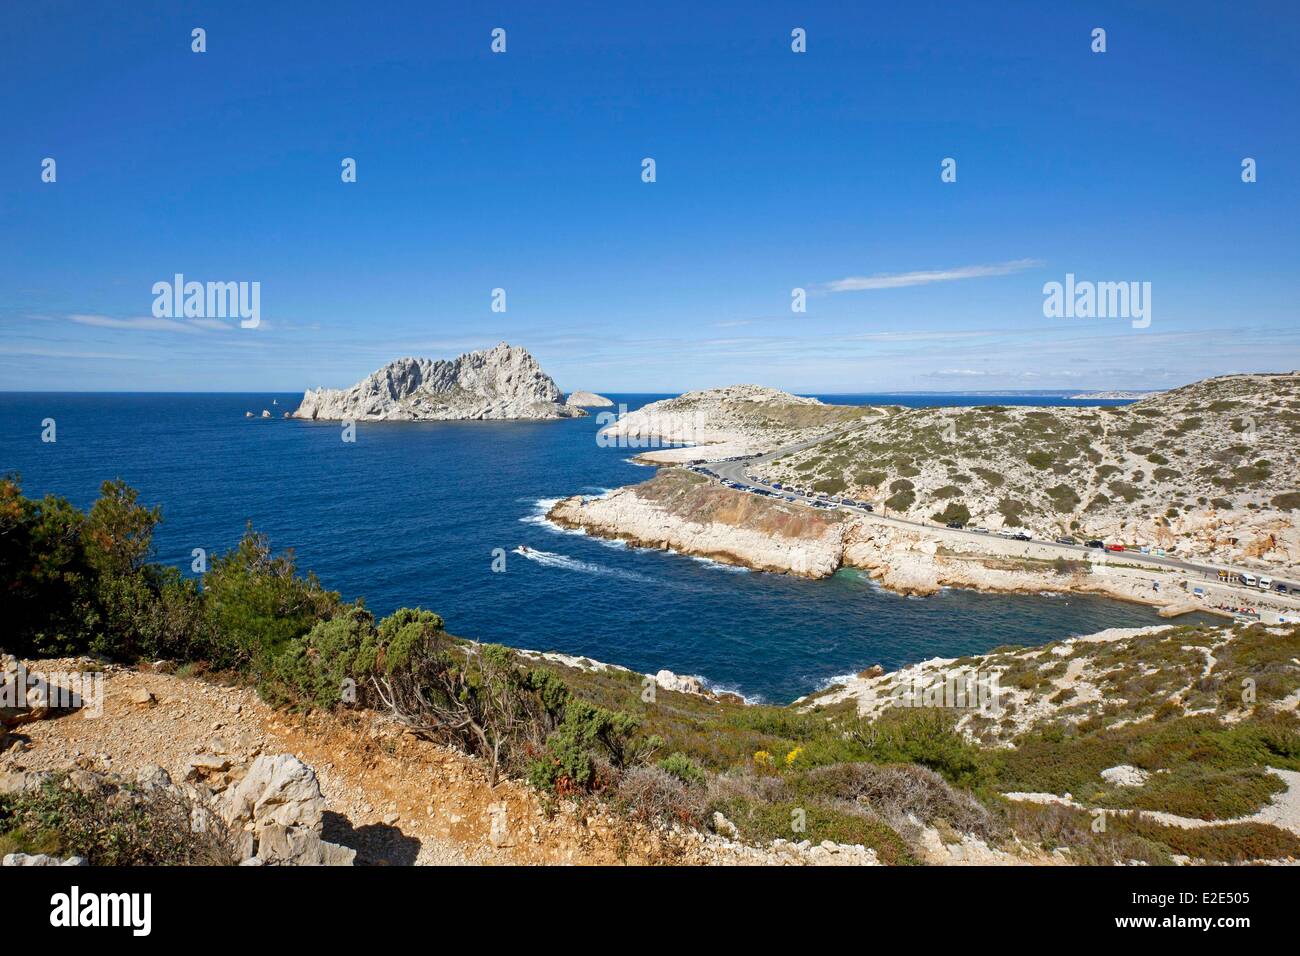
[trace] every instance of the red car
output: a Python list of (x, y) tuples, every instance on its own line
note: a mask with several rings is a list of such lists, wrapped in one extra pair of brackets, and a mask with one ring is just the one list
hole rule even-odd
[(1122, 545), (1116, 544), (1111, 544), (1106, 546), (1106, 551), (1117, 552), (1123, 552), (1127, 549)]

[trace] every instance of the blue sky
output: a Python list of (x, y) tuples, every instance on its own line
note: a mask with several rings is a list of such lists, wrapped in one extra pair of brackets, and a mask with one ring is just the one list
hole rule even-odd
[[(1218, 373), (1300, 367), (1296, 291), (1300, 246), (1299, 7), (1288, 3), (770, 3), (538, 4), (149, 2), (116, 6), (51, 1), (4, 5), (0, 57), (0, 389), (281, 390), (347, 385), (400, 354), (447, 357), (504, 340), (529, 347), (564, 390), (673, 391), (745, 381), (810, 392), (1171, 386)], [(179, 273), (199, 281), (260, 281), (262, 326), (154, 319), (152, 285)], [(1042, 285), (1070, 273), (1087, 280), (1151, 282), (1151, 321), (1044, 318)], [(791, 288), (808, 289), (807, 313), (790, 311)], [(341, 158), (356, 158), (358, 182), (340, 182)], [(1257, 159), (1258, 183), (1241, 183), (1242, 158)], [(207, 30), (207, 53), (191, 53), (191, 28)], [(507, 53), (489, 51), (492, 28), (507, 30)], [(1092, 28), (1107, 29), (1107, 52), (1090, 52)], [(807, 30), (807, 53), (790, 51), (792, 28)], [(957, 182), (940, 182), (943, 158), (957, 159)], [(508, 312), (490, 311), (494, 287), (506, 289)], [(655, 158), (657, 182), (641, 182), (642, 158)], [(57, 182), (41, 182), (43, 158), (57, 160)]]

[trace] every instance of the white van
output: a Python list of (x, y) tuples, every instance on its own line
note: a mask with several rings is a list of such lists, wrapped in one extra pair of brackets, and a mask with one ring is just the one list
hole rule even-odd
[(1261, 577), (1258, 581), (1258, 585), (1259, 589), (1267, 591), (1272, 589), (1273, 581), (1270, 577)]
[(1256, 587), (1258, 583), (1256, 577), (1250, 574), (1242, 572), (1239, 577), (1240, 583), (1249, 587)]

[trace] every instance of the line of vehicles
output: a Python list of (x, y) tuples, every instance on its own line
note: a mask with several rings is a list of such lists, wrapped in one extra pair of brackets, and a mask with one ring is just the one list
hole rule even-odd
[(1218, 570), (1218, 577), (1221, 582), (1240, 585), (1264, 591), (1273, 591), (1279, 593), (1289, 593), (1290, 589), (1286, 583), (1279, 581), (1275, 582), (1270, 576), (1256, 576), (1246, 572), (1231, 572), (1223, 570)]
[[(842, 506), (855, 508), (874, 513), (873, 503), (843, 496), (836, 496), (774, 481), (769, 483), (761, 477), (747, 473), (744, 477), (755, 484), (748, 485), (723, 477), (709, 467), (703, 459), (688, 462), (687, 467), (693, 472), (718, 480), (727, 488), (794, 503), (803, 498), (813, 508), (835, 510)], [(1161, 557), (1175, 557), (1177, 549), (1110, 543), (1097, 539), (1086, 540), (1081, 544), (1074, 536), (1064, 535), (1054, 538), (1055, 544), (1093, 549), (1114, 553), (1130, 552)], [(1257, 577), (1249, 573), (1218, 570), (1218, 577), (1221, 582), (1284, 594), (1299, 589), (1266, 576)], [(1033, 541), (1033, 536), (1023, 530), (1004, 529), (994, 532), (982, 527), (968, 527), (961, 521), (946, 522), (946, 528), (1022, 541)], [(758, 457), (753, 455), (740, 455), (718, 460), (713, 463), (737, 461)]]

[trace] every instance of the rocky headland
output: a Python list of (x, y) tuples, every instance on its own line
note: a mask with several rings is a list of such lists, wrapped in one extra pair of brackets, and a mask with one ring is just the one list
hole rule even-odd
[[(767, 453), (747, 468), (766, 481), (875, 504), (875, 513), (812, 509), (803, 503), (749, 494), (682, 468), (663, 468), (652, 480), (596, 498), (573, 496), (553, 505), (548, 518), (560, 525), (649, 547), (671, 549), (762, 570), (823, 577), (842, 567), (863, 570), (892, 591), (925, 595), (947, 585), (995, 591), (1072, 591), (1102, 594), (1176, 610), (1231, 608), (1246, 602), (1242, 591), (1201, 570), (1153, 566), (1122, 554), (1065, 552), (1049, 543), (1063, 535), (1143, 546), (1186, 560), (1245, 568), (1289, 580), (1300, 571), (1300, 531), (1293, 517), (1300, 503), (1294, 464), (1300, 444), (1300, 375), (1227, 376), (1157, 395), (1125, 408), (860, 408), (851, 416), (835, 406), (748, 386), (694, 393), (648, 406), (608, 427), (621, 436), (699, 437), (710, 446), (674, 449), (639, 456), (655, 463)], [(1294, 617), (1300, 610), (1295, 595), (1257, 590), (1247, 600), (1262, 613)], [(991, 532), (978, 536), (945, 527), (950, 522)], [(997, 531), (1030, 533), (1035, 542), (997, 535)]]
[(758, 385), (738, 385), (684, 393), (676, 398), (657, 401), (622, 416), (601, 430), (601, 441), (637, 452), (636, 458), (648, 463), (674, 463), (701, 457), (716, 458), (751, 453), (829, 434), (845, 425), (880, 413), (876, 408), (828, 405), (818, 400)]

